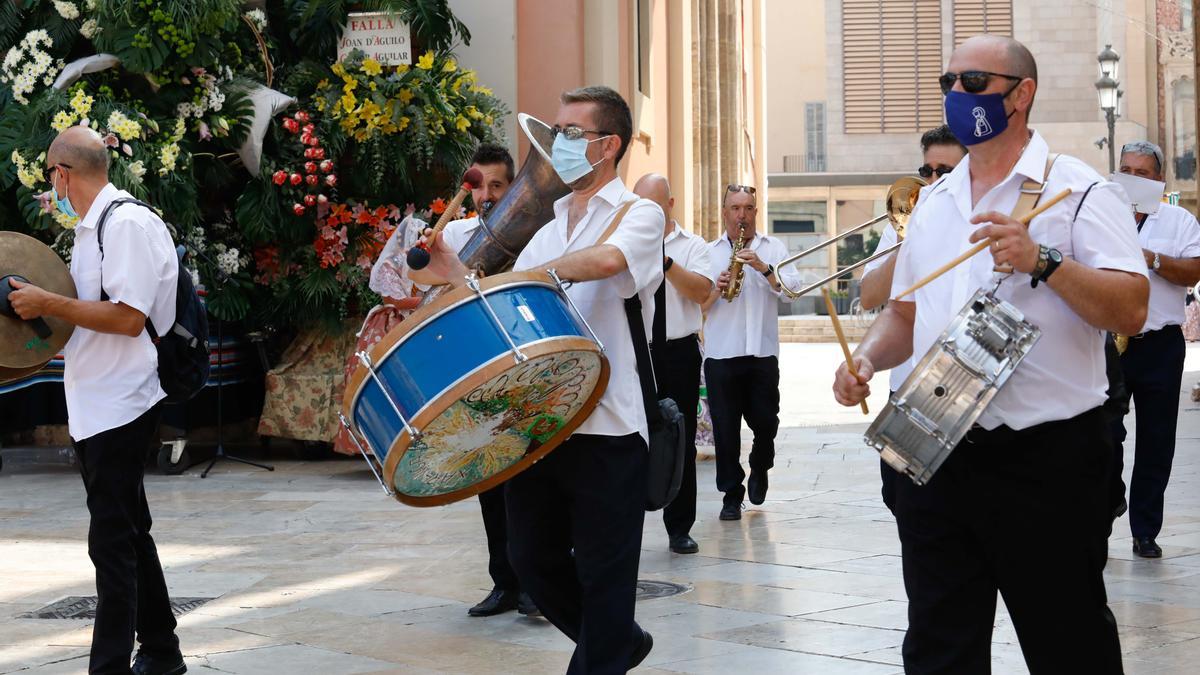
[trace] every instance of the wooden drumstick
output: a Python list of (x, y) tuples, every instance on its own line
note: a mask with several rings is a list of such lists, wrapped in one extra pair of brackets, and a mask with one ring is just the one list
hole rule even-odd
[[(451, 221), (458, 212), (463, 202), (472, 189), (476, 189), (482, 186), (483, 178), (481, 171), (476, 168), (471, 168), (464, 174), (462, 183), (459, 189), (439, 218), (427, 240), (429, 243)], [(407, 251), (406, 260), (409, 267), (414, 270), (420, 270), (427, 266), (430, 260), (429, 244), (425, 242), (419, 242)]]
[[(830, 294), (827, 288), (822, 287), (821, 289), (833, 327), (843, 352), (848, 370), (853, 377), (861, 383), (859, 376), (850, 351), (835, 308)], [(868, 403), (864, 400), (860, 402), (861, 409), (864, 415), (869, 415)]]
[[(896, 300), (902, 298), (912, 293), (936, 279), (946, 272), (982, 251), (992, 243), (993, 239), (989, 238), (979, 242), (962, 254), (953, 259), (906, 290), (896, 296)], [(1026, 215), (1019, 219), (1022, 224), (1027, 225), (1036, 217), (1071, 194), (1071, 189), (1065, 189), (1046, 202), (1031, 211)]]

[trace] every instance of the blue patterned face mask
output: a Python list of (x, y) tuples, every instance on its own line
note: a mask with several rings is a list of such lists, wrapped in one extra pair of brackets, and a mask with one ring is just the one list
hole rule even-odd
[(551, 163), (556, 172), (566, 185), (570, 185), (587, 175), (602, 159), (594, 164), (588, 161), (586, 154), (587, 148), (591, 142), (602, 140), (608, 136), (590, 140), (582, 138), (568, 139), (565, 134), (559, 133), (554, 139), (551, 156)]
[(67, 196), (60, 198), (56, 187), (56, 180), (52, 184), (52, 197), (58, 210), (68, 217), (76, 218), (79, 217)]
[(963, 146), (970, 146), (987, 141), (1002, 133), (1007, 127), (1009, 118), (1016, 111), (1005, 113), (1004, 100), (1015, 87), (1006, 94), (976, 94), (951, 90), (946, 94), (944, 104), (946, 120), (953, 134)]

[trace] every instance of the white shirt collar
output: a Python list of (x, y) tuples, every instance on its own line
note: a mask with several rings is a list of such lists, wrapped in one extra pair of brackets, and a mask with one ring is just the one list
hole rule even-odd
[[(996, 187), (1007, 184), (1014, 176), (1036, 180), (1040, 183), (1045, 183), (1046, 163), (1049, 152), (1048, 145), (1039, 132), (1031, 130), (1031, 137), (1020, 157), (1009, 173)], [(970, 202), (970, 153), (966, 154), (957, 168), (945, 177), (945, 189), (957, 198), (965, 191), (968, 205)]]
[(672, 219), (672, 231), (664, 238), (664, 243), (668, 243), (680, 237), (687, 237), (690, 235), (682, 229), (674, 219)]
[(93, 228), (97, 226), (100, 217), (103, 211), (108, 204), (119, 196), (119, 189), (115, 187), (112, 183), (108, 183), (96, 196), (84, 217), (80, 219), (76, 226), (78, 228)]
[[(625, 192), (625, 187), (619, 176), (616, 176), (588, 200), (589, 211), (594, 201), (601, 198), (613, 207), (620, 204), (622, 196)], [(556, 218), (564, 219), (574, 193), (569, 193), (555, 201), (553, 207)]]

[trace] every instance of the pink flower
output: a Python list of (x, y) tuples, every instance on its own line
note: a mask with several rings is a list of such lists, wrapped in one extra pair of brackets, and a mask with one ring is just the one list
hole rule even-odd
[(205, 121), (201, 121), (199, 125), (198, 132), (200, 139), (205, 141), (210, 140), (212, 136), (210, 128)]
[(102, 138), (102, 141), (106, 147), (110, 148), (114, 148), (120, 145), (120, 142), (118, 138), (115, 134), (110, 132)]
[(53, 214), (55, 208), (53, 204), (52, 195), (50, 191), (46, 191), (36, 195), (35, 198), (38, 200), (41, 211), (46, 214)]

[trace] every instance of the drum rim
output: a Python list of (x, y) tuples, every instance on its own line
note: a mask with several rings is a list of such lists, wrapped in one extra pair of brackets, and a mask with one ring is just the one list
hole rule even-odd
[[(606, 390), (610, 375), (610, 365), (606, 355), (593, 340), (579, 336), (564, 336), (542, 340), (525, 351), (531, 360), (563, 351), (592, 351), (600, 357), (601, 370), (595, 388), (582, 405), (578, 414), (567, 422), (554, 439), (528, 454), (504, 470), (482, 481), (454, 491), (432, 496), (418, 497), (405, 494), (394, 488), (394, 477), (398, 464), (409, 448), (411, 441), (407, 431), (401, 431), (390, 447), (383, 466), (383, 480), (395, 494), (397, 500), (410, 506), (427, 507), (444, 505), (474, 496), (506, 481), (540, 460), (564, 441), (589, 417)], [(441, 406), (437, 413), (430, 412), (443, 400), (450, 398), (452, 403), (476, 387), (508, 369), (501, 366), (513, 357), (507, 352), (498, 356), (442, 392), (419, 411), (410, 422), (414, 428), (422, 429), (443, 413), (448, 406)]]
[[(43, 256), (43, 260), (34, 262), (48, 262), (52, 259), (62, 266), (65, 277), (54, 279), (46, 278), (30, 279), (33, 283), (59, 294), (74, 298), (79, 297), (74, 278), (71, 274), (70, 267), (52, 248), (36, 238), (16, 231), (4, 230), (0, 232), (0, 239), (8, 239), (31, 248), (24, 254)], [(38, 372), (64, 350), (76, 326), (60, 318), (47, 316), (43, 318), (56, 333), (49, 342), (53, 348), (53, 354), (41, 361), (34, 361), (8, 356), (0, 356), (0, 365), (8, 374), (0, 374), (0, 381), (14, 373), (19, 373), (4, 382), (22, 378)], [(31, 277), (28, 272), (22, 274), (18, 268), (11, 270), (0, 270), (0, 276), (16, 273)], [(0, 321), (18, 321), (7, 317), (0, 317)], [(32, 328), (26, 328), (28, 335), (34, 336)]]
[[(428, 305), (419, 308), (402, 321), (369, 350), (369, 357), (377, 367), (405, 342), (411, 333), (430, 321), (477, 297), (476, 293), (463, 285), (444, 294)], [(542, 285), (557, 290), (557, 286), (546, 272), (509, 272), (480, 279), (480, 289), (485, 295), (515, 285)], [(364, 365), (358, 363), (346, 384), (341, 409), (356, 432), (359, 428), (354, 419), (353, 411), (363, 392), (368, 377)]]

